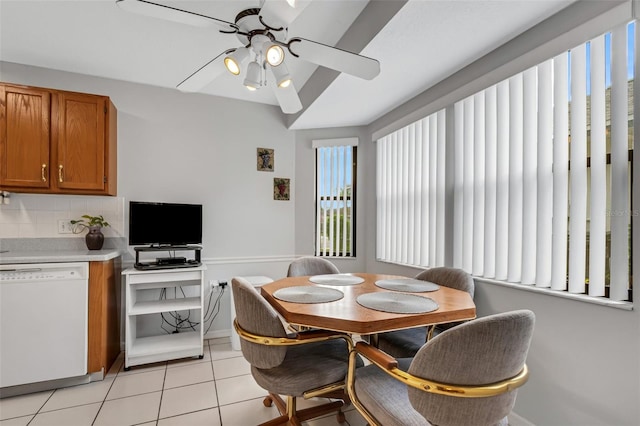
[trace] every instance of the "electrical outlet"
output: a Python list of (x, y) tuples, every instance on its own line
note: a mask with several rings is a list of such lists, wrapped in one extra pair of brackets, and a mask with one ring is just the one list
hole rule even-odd
[(211, 290), (219, 286), (219, 281), (214, 279), (210, 279), (212, 280), (209, 280), (209, 286)]
[(73, 233), (73, 226), (70, 221), (71, 220), (58, 220), (58, 233), (61, 234), (69, 234)]

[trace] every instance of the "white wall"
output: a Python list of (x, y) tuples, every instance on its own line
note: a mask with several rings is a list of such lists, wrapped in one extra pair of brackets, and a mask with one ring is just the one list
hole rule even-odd
[[(203, 204), (203, 261), (209, 265), (206, 278), (227, 281), (234, 275), (265, 275), (275, 279), (285, 275), (288, 264), (295, 254), (294, 226), (295, 218), (294, 133), (285, 127), (278, 107), (195, 94), (184, 94), (179, 91), (9, 63), (0, 62), (0, 81), (12, 83), (97, 94), (110, 96), (118, 111), (118, 197), (124, 205), (124, 223), (120, 229), (126, 238), (128, 231), (128, 204), (130, 200), (199, 203)], [(256, 150), (259, 146), (275, 149), (274, 172), (257, 172), (256, 167)], [(292, 197), (290, 201), (273, 201), (273, 177), (292, 178)], [(230, 331), (228, 291), (223, 300), (223, 307), (211, 330), (224, 334)], [(27, 198), (38, 204), (41, 200), (54, 198), (59, 204), (84, 197), (12, 194), (12, 204)], [(24, 237), (53, 236), (32, 232)], [(28, 206), (22, 215), (35, 217)], [(0, 227), (0, 238), (14, 236), (7, 234)], [(88, 197), (96, 199), (109, 197)]]

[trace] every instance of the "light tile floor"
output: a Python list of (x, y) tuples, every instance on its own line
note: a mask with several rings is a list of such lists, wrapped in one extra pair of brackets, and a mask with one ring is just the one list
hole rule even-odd
[[(205, 355), (203, 359), (192, 358), (134, 367), (127, 371), (123, 369), (123, 355), (119, 357), (104, 380), (87, 384), (9, 398), (0, 399), (0, 426), (122, 426), (131, 425), (154, 426), (183, 426), (198, 425), (221, 426), (252, 426), (278, 416), (276, 407), (264, 407), (262, 401), (267, 392), (257, 385), (250, 374), (249, 365), (242, 356), (241, 352), (232, 350), (229, 338), (205, 340)], [(367, 423), (351, 405), (345, 408), (346, 426), (363, 426)], [(308, 426), (339, 426), (334, 413), (302, 424)], [(297, 403), (299, 408), (327, 401), (322, 399), (301, 400)]]

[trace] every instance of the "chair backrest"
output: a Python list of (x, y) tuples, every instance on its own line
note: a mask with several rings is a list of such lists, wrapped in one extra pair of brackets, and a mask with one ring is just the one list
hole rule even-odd
[(415, 279), (429, 281), (443, 286), (468, 292), (473, 299), (475, 287), (473, 279), (470, 274), (461, 269), (448, 267), (436, 267), (424, 271), (415, 276)]
[[(456, 385), (485, 385), (501, 381), (515, 376), (523, 369), (533, 333), (535, 318), (534, 313), (528, 310), (517, 310), (476, 319), (445, 331), (428, 342), (420, 349), (414, 358), (409, 369), (410, 373), (423, 378)], [(476, 398), (454, 397), (424, 392), (414, 388), (409, 388), (409, 398), (413, 407), (434, 425), (458, 425), (463, 424), (492, 425), (500, 423), (511, 411), (516, 399), (517, 389), (495, 396)]]
[[(240, 277), (233, 277), (232, 282), (232, 288), (237, 321), (239, 326), (246, 331), (258, 335), (272, 337), (287, 337), (286, 331), (275, 310), (258, 292), (248, 281)], [(263, 369), (272, 368), (281, 364), (287, 352), (286, 346), (268, 346), (257, 344), (240, 339), (240, 345), (244, 357), (251, 365)]]
[[(461, 269), (448, 267), (436, 267), (424, 271), (415, 276), (416, 279), (428, 281), (447, 287), (468, 292), (473, 300), (474, 297), (475, 285), (474, 281), (470, 274)], [(436, 331), (440, 332), (458, 325), (464, 322), (450, 322), (436, 325)]]
[(287, 276), (290, 277), (327, 274), (335, 274), (339, 273), (339, 269), (331, 262), (323, 258), (307, 256), (308, 257), (302, 257), (295, 260), (289, 265)]

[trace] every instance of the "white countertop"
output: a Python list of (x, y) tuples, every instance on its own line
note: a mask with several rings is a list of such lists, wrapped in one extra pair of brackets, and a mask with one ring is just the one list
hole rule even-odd
[(124, 254), (120, 249), (113, 249), (91, 250), (86, 249), (82, 250), (40, 250), (18, 251), (11, 251), (0, 253), (0, 264), (47, 263), (95, 261), (107, 261), (118, 257)]

